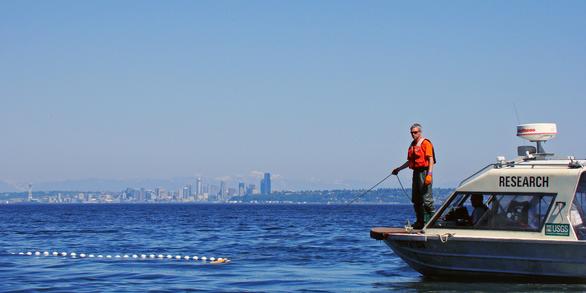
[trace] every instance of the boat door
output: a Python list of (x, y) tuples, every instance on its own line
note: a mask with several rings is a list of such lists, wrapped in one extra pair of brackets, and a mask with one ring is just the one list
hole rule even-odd
[(579, 241), (580, 240), (586, 240), (586, 176), (586, 172), (583, 172), (580, 177), (570, 211), (570, 222)]

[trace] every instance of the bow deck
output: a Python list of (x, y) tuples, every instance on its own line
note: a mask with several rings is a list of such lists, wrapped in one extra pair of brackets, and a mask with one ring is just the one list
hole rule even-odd
[[(377, 240), (384, 240), (391, 234), (411, 234), (405, 230), (405, 228), (383, 227), (375, 227), (371, 229), (370, 233), (370, 237)], [(415, 230), (415, 229), (410, 233), (416, 233), (421, 230)]]

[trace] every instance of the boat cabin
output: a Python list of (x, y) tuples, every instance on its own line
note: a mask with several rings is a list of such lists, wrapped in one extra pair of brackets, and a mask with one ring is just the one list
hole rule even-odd
[(563, 236), (570, 240), (586, 240), (586, 173), (582, 167), (576, 167), (576, 163), (586, 165), (585, 161), (561, 161), (557, 160), (544, 162), (521, 162), (498, 167), (496, 166), (458, 188), (450, 197), (426, 227), (428, 232), (434, 229), (444, 229), (485, 231), (501, 231), (503, 236), (510, 232), (532, 232), (532, 238), (538, 233), (545, 237), (558, 237)]
[[(447, 232), (470, 236), (520, 237), (565, 240), (586, 240), (586, 169), (586, 160), (576, 160), (571, 157), (564, 159), (552, 159), (553, 154), (546, 154), (539, 142), (537, 148), (519, 147), (519, 152), (525, 154), (514, 161), (507, 161), (500, 156), (497, 163), (489, 165), (472, 176), (464, 180), (425, 227), (426, 233), (443, 233)], [(555, 123), (553, 131), (543, 131), (543, 125), (530, 124), (518, 126), (518, 135), (531, 135), (529, 130), (538, 131), (541, 137), (529, 136), (530, 141), (542, 142), (555, 136)], [(549, 136), (544, 137), (543, 134), (548, 132)]]

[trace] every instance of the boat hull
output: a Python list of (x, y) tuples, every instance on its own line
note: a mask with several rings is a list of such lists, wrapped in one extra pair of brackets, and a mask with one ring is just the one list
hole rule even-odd
[(415, 270), (428, 277), (459, 277), (470, 275), (488, 278), (504, 276), (525, 278), (570, 279), (586, 280), (586, 241), (544, 241), (509, 239), (498, 239), (451, 237), (445, 234), (441, 237), (418, 234), (389, 234), (383, 241), (400, 257)]

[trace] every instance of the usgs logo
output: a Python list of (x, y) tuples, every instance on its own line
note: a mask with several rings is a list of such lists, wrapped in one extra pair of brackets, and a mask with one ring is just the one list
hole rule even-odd
[(569, 236), (570, 232), (570, 225), (568, 224), (562, 224), (546, 223), (545, 230), (545, 235), (556, 236)]

